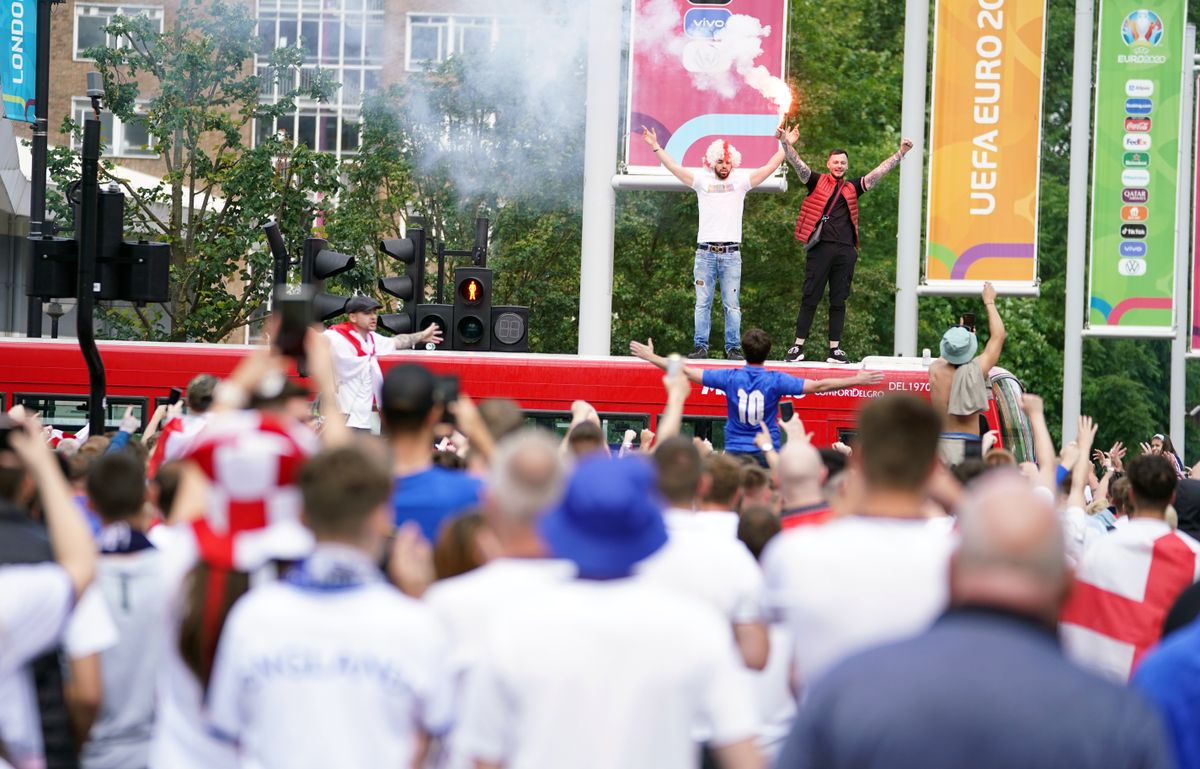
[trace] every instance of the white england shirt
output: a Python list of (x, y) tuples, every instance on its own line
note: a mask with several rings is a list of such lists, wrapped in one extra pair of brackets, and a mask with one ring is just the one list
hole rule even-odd
[(945, 609), (948, 597), (948, 564), (955, 537), (921, 519), (893, 519), (847, 516), (817, 526), (796, 528), (777, 535), (768, 545), (763, 555), (768, 612), (791, 631), (795, 644), (794, 664), (799, 683), (805, 688), (837, 661), (868, 647), (920, 633)]
[[(311, 583), (290, 575), (285, 580), (253, 589), (235, 604), (221, 635), (209, 692), (210, 723), (215, 731), (237, 742), (244, 766), (296, 769), (368, 769), (411, 766), (421, 731), (437, 735), (448, 729), (452, 708), (447, 643), (441, 625), (428, 607), (407, 597), (387, 583), (365, 555), (346, 547), (320, 544), (299, 572), (318, 575)], [(362, 579), (336, 583), (345, 574), (355, 574)]]
[(693, 187), (698, 199), (698, 222), (697, 243), (740, 243), (742, 239), (742, 223), (745, 197), (751, 188), (748, 173), (734, 171), (725, 179), (719, 179), (710, 171), (706, 169), (694, 171)]
[(728, 623), (708, 605), (636, 578), (607, 581), (574, 580), (545, 589), (537, 600), (505, 612), (484, 632), (481, 661), (469, 677), (459, 732), (463, 749), (478, 760), (497, 762), (509, 769), (544, 769), (551, 766), (578, 769), (693, 769), (700, 763), (692, 729), (701, 724), (707, 727), (717, 748), (754, 737), (757, 724)]
[(347, 417), (347, 426), (354, 428), (371, 428), (373, 406), (379, 400), (382, 384), (382, 371), (378, 360), (379, 356), (393, 353), (396, 349), (393, 338), (386, 337), (370, 331), (365, 339), (355, 329), (348, 332), (356, 337), (354, 342), (332, 327), (323, 333), (330, 341), (333, 358), (339, 408)]

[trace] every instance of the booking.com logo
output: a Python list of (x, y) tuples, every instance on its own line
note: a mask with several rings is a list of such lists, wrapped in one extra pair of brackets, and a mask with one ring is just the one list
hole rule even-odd
[(712, 39), (719, 31), (723, 30), (728, 20), (732, 15), (730, 11), (725, 9), (710, 9), (694, 8), (687, 11), (684, 18), (684, 28), (686, 36), (691, 38)]

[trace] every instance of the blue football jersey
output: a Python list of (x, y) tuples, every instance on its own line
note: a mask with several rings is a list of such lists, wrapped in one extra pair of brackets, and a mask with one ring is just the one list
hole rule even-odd
[(758, 366), (747, 365), (736, 369), (704, 370), (702, 382), (704, 386), (724, 391), (727, 401), (727, 417), (725, 435), (725, 450), (735, 452), (756, 452), (755, 438), (760, 434), (760, 424), (766, 422), (776, 448), (780, 446), (780, 430), (777, 419), (778, 403), (781, 396), (803, 394), (805, 380)]

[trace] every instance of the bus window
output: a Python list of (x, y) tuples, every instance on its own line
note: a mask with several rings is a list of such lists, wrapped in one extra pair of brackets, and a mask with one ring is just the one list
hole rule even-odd
[[(623, 442), (625, 430), (630, 429), (636, 433), (634, 445), (640, 445), (640, 432), (648, 426), (649, 420), (646, 414), (622, 414), (600, 413), (601, 426), (606, 436), (606, 441), (611, 447), (620, 448)], [(526, 411), (525, 421), (527, 426), (534, 426), (551, 431), (559, 438), (565, 437), (571, 425), (571, 414), (564, 412), (552, 412)]]
[(1008, 375), (994, 378), (992, 384), (993, 393), (1000, 419), (1000, 429), (1003, 446), (1013, 453), (1018, 463), (1028, 461), (1034, 461), (1032, 432), (1027, 417), (1021, 408), (1022, 385), (1015, 377)]
[[(42, 422), (69, 433), (78, 432), (88, 421), (87, 407), (88, 397), (79, 395), (13, 393), (13, 406), (20, 404), (30, 411), (40, 413)], [(144, 427), (148, 416), (146, 412), (147, 399), (140, 397), (125, 397), (115, 396), (106, 398), (106, 408), (104, 414), (106, 432), (118, 430), (126, 407), (132, 406), (140, 424)]]
[[(715, 450), (723, 450), (725, 435), (725, 418), (699, 417), (692, 417), (684, 415), (681, 427), (681, 434), (691, 437), (697, 437), (710, 442)], [(659, 425), (663, 416), (659, 415)]]

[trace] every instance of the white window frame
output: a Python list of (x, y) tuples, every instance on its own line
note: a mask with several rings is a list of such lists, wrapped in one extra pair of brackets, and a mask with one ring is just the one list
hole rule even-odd
[[(112, 157), (153, 159), (160, 157), (160, 152), (154, 148), (155, 141), (153, 136), (149, 136), (151, 144), (149, 149), (129, 152), (123, 151), (124, 139), (124, 123), (116, 114), (109, 111), (112, 119), (112, 141), (107, 147), (107, 154)], [(71, 98), (72, 118), (79, 122), (83, 113), (92, 109), (90, 97), (76, 97)], [(72, 135), (71, 146), (73, 150), (80, 148), (80, 142)], [(139, 114), (144, 110), (140, 109), (149, 102), (142, 100), (137, 103)]]
[[(118, 15), (133, 17), (143, 14), (158, 22), (158, 30), (161, 34), (164, 29), (164, 11), (162, 5), (132, 5), (97, 3), (78, 3), (74, 6), (72, 43), (73, 61), (93, 61), (93, 59), (83, 56), (79, 44), (79, 20), (81, 16), (103, 16), (106, 20)], [(127, 43), (122, 39), (116, 38), (106, 33), (106, 46), (111, 47), (124, 47)]]
[[(506, 17), (476, 14), (458, 14), (409, 12), (406, 16), (405, 35), (405, 70), (411, 72), (422, 71), (438, 66), (451, 57), (463, 53), (463, 33), (468, 28), (489, 28), (491, 46), (495, 46), (499, 40), (500, 27), (510, 20)], [(412, 40), (414, 27), (431, 27), (439, 30), (438, 51), (438, 58), (434, 60), (421, 59), (414, 61), (412, 57)]]

